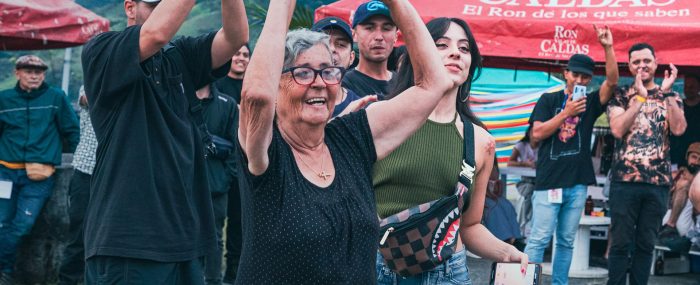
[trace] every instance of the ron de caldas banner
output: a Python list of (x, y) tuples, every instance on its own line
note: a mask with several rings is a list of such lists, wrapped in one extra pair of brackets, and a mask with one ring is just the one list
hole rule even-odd
[[(566, 60), (575, 53), (587, 54), (599, 62), (604, 62), (604, 52), (597, 39), (593, 24), (600, 26), (608, 25), (612, 29), (618, 61), (627, 62), (627, 49), (636, 42), (647, 42), (656, 48), (659, 61), (664, 64), (673, 63), (679, 65), (700, 66), (700, 0), (445, 0), (441, 1), (429, 0), (410, 0), (426, 22), (436, 17), (457, 17), (465, 20), (470, 26), (484, 56), (552, 60)], [(352, 17), (353, 11), (364, 0), (344, 0), (319, 8), (316, 13), (317, 19), (327, 16), (337, 16), (348, 20)]]

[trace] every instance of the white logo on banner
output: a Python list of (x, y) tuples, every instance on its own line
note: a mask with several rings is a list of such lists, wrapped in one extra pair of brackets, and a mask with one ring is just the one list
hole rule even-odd
[(589, 54), (589, 44), (581, 44), (577, 43), (579, 36), (579, 31), (572, 29), (567, 29), (563, 26), (555, 26), (553, 39), (543, 40), (540, 45), (540, 51), (539, 56), (561, 58), (567, 59), (574, 54)]

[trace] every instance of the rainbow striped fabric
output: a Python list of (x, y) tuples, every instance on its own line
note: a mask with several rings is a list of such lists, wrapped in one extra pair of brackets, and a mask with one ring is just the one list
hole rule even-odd
[(566, 83), (546, 72), (490, 68), (483, 68), (480, 78), (473, 83), (470, 99), (471, 107), (475, 114), (484, 122), (496, 139), (496, 153), (499, 164), (503, 165), (508, 161), (514, 145), (522, 138), (527, 127), (529, 118), (537, 101), (542, 94), (562, 90)]

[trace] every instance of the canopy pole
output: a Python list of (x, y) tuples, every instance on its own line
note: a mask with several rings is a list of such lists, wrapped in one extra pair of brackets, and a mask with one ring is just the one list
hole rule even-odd
[(64, 58), (63, 68), (62, 81), (62, 89), (66, 94), (67, 96), (68, 92), (69, 85), (70, 79), (70, 64), (72, 52), (72, 48), (67, 48), (65, 49)]

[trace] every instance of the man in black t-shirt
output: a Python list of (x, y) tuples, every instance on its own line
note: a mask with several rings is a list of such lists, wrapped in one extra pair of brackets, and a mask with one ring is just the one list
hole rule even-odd
[[(227, 214), (227, 209), (229, 198), (229, 192), (233, 192), (232, 185), (237, 183), (236, 177), (238, 158), (239, 154), (235, 151), (238, 147), (237, 139), (238, 125), (238, 107), (234, 99), (207, 85), (196, 92), (197, 97), (201, 103), (204, 122), (216, 145), (216, 152), (207, 156), (207, 173), (213, 208), (217, 239), (217, 245), (216, 250), (211, 252), (205, 258), (204, 276), (206, 284), (222, 284), (223, 233), (224, 224)], [(238, 205), (231, 206), (240, 213), (240, 198), (237, 197), (233, 200), (238, 201)], [(237, 186), (233, 195), (239, 195)], [(238, 231), (240, 232), (240, 225)]]
[(240, 104), (242, 83), (250, 58), (250, 51), (248, 43), (246, 43), (237, 51), (231, 59), (231, 66), (228, 75), (214, 82), (214, 86), (218, 91), (235, 99), (236, 104)]
[(387, 68), (387, 62), (397, 40), (397, 28), (386, 5), (380, 1), (370, 1), (360, 5), (354, 14), (352, 23), (354, 40), (357, 44), (359, 52), (359, 62), (356, 68), (347, 72), (342, 80), (342, 86), (355, 92), (360, 97), (375, 95), (382, 101), (389, 92), (389, 81), (393, 75)]
[(127, 17), (127, 28), (119, 32), (107, 32), (93, 38), (83, 49), (82, 62), (91, 118), (98, 143), (96, 164), (91, 182), (91, 195), (85, 221), (86, 284), (108, 283), (113, 284), (203, 284), (201, 257), (211, 251), (216, 242), (211, 200), (205, 168), (205, 145), (194, 121), (195, 109), (190, 110), (190, 101), (196, 101), (195, 91), (226, 74), (231, 56), (248, 40), (248, 25), (242, 0), (222, 0), (222, 29), (195, 38), (187, 37), (171, 40), (194, 5), (195, 0), (124, 0), (124, 6)]
[(532, 196), (532, 229), (525, 251), (532, 262), (543, 262), (543, 255), (555, 231), (557, 232), (556, 251), (552, 261), (553, 267), (552, 284), (568, 284), (568, 273), (571, 262), (575, 235), (587, 196), (587, 185), (596, 183), (591, 157), (590, 143), (594, 122), (604, 112), (604, 107), (611, 98), (619, 77), (617, 64), (612, 46), (613, 40), (609, 27), (603, 29), (596, 29), (600, 43), (605, 50), (606, 64), (606, 79), (602, 84), (600, 90), (577, 98), (574, 91), (588, 85), (591, 81), (594, 68), (594, 61), (586, 55), (578, 54), (571, 56), (564, 74), (566, 81), (565, 89), (558, 92), (543, 94), (535, 106), (531, 119), (533, 125), (532, 138), (540, 142), (536, 167), (535, 191)]
[[(352, 32), (350, 26), (341, 19), (336, 17), (327, 17), (315, 23), (311, 28), (312, 31), (320, 32), (328, 34), (330, 38), (330, 47), (335, 64), (346, 69), (351, 65), (355, 57), (355, 53), (352, 49), (353, 42), (352, 37)], [(351, 103), (361, 99), (354, 91), (342, 86), (341, 96), (337, 96), (332, 116), (333, 118), (345, 113), (348, 113), (365, 107), (371, 101), (376, 101), (376, 97), (372, 98), (367, 97), (361, 102)]]
[(684, 114), (686, 122), (688, 122), (686, 130), (683, 135), (679, 136), (672, 135), (670, 138), (671, 146), (671, 162), (679, 166), (687, 166), (686, 156), (685, 155), (689, 145), (695, 142), (700, 142), (700, 124), (696, 123), (690, 125), (690, 122), (696, 122), (700, 121), (700, 76), (696, 74), (686, 74), (684, 80), (684, 92), (685, 98), (683, 101)]
[[(226, 246), (226, 267), (223, 281), (225, 285), (235, 283), (237, 269), (240, 262), (240, 258), (242, 247), (242, 232), (241, 215), (240, 186), (235, 173), (230, 184), (230, 189), (228, 194), (226, 237), (225, 248)], [(249, 46), (246, 42), (232, 58), (231, 68), (226, 76), (216, 81), (213, 86), (220, 92), (231, 97), (235, 100), (235, 104), (240, 104), (243, 79), (251, 56)], [(238, 114), (236, 111), (236, 124), (232, 125), (233, 131), (237, 137), (238, 129)], [(236, 146), (234, 149), (235, 155), (239, 155), (238, 140), (232, 141)]]

